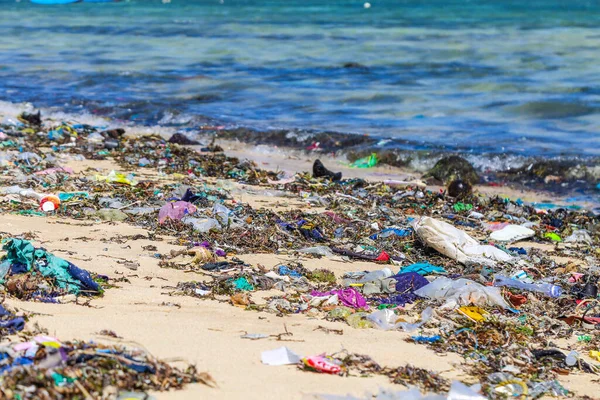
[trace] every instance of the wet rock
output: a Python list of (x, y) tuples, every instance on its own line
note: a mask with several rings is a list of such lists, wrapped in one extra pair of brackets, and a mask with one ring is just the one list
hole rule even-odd
[(175, 133), (169, 138), (168, 142), (183, 145), (199, 145), (200, 143), (194, 140), (189, 139), (188, 137), (180, 133)]
[(368, 67), (362, 64), (355, 62), (348, 62), (343, 64), (343, 68), (348, 69), (354, 69), (367, 70), (368, 68)]
[(472, 185), (479, 182), (479, 177), (473, 166), (468, 161), (461, 157), (453, 155), (440, 159), (431, 170), (427, 173), (425, 177), (432, 177), (442, 182), (450, 182), (458, 179), (465, 183)]
[(17, 118), (21, 121), (30, 125), (38, 127), (42, 125), (41, 115), (41, 111), (37, 110), (39, 111), (36, 113), (30, 113), (24, 112)]
[(125, 133), (125, 129), (118, 128), (116, 129), (106, 130), (99, 133), (105, 138), (116, 139), (120, 139)]
[(508, 180), (522, 183), (527, 185), (536, 183), (543, 184), (546, 189), (551, 189), (555, 186), (570, 184), (576, 184), (576, 186), (584, 186), (593, 184), (597, 181), (600, 174), (600, 169), (575, 163), (567, 160), (542, 160), (527, 164), (518, 169), (510, 171), (504, 171), (498, 175)]

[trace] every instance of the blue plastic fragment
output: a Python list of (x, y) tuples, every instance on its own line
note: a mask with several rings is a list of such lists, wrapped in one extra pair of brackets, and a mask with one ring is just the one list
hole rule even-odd
[(428, 343), (433, 343), (437, 342), (441, 340), (441, 338), (439, 335), (436, 335), (432, 336), (411, 336), (411, 337), (415, 342)]

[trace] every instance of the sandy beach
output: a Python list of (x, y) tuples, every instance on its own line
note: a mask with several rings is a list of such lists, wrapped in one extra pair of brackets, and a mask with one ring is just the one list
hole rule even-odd
[[(5, 212), (0, 217), (2, 238), (27, 236), (37, 245), (94, 273), (127, 279), (106, 291), (103, 297), (93, 299), (85, 305), (28, 302), (7, 298), (5, 303), (31, 316), (28, 324), (37, 323), (58, 338), (73, 338), (143, 347), (156, 357), (175, 363), (191, 363), (212, 376), (218, 385), (212, 388), (199, 384), (188, 385), (183, 391), (152, 393), (158, 399), (191, 399), (204, 398), (227, 399), (310, 399), (322, 394), (365, 396), (386, 387), (395, 391), (404, 389), (381, 376), (359, 377), (343, 377), (299, 371), (296, 366), (268, 366), (261, 363), (261, 352), (286, 346), (302, 356), (346, 351), (370, 356), (383, 366), (399, 366), (408, 364), (435, 372), (448, 379), (456, 379), (472, 384), (478, 381), (461, 370), (462, 357), (452, 353), (439, 355), (421, 345), (404, 341), (410, 334), (395, 330), (355, 329), (343, 323), (326, 321), (320, 317), (301, 314), (280, 315), (246, 310), (230, 305), (225, 296), (218, 301), (169, 294), (178, 282), (209, 279), (202, 273), (186, 272), (160, 267), (156, 255), (184, 248), (172, 244), (178, 237), (160, 234), (148, 240), (149, 230), (127, 223), (67, 218), (61, 215), (21, 216)], [(374, 262), (350, 260), (339, 257), (318, 259), (284, 254), (239, 254), (239, 258), (251, 265), (260, 265), (269, 270), (278, 265), (298, 260), (309, 270), (324, 268), (333, 272), (339, 280), (346, 271), (378, 271), (382, 265)], [(266, 151), (240, 143), (220, 142), (226, 154), (255, 161), (261, 168), (282, 171), (288, 176), (310, 170), (313, 156), (299, 153), (285, 157), (285, 149)], [(237, 203), (279, 211), (295, 209), (310, 213), (322, 213), (327, 207), (315, 207), (293, 194), (282, 197), (264, 194), (270, 187), (237, 184), (231, 180), (232, 198), (224, 203), (227, 207)], [(375, 182), (387, 179), (420, 180), (419, 174), (388, 167), (359, 170), (334, 164), (345, 176), (362, 178)], [(105, 161), (70, 161), (62, 166), (74, 169), (70, 180), (107, 174), (120, 166), (108, 157)], [(589, 374), (573, 372), (567, 376), (558, 376), (559, 381), (577, 396), (598, 396)], [(508, 187), (499, 188), (477, 187), (479, 195), (500, 195), (514, 199), (560, 202), (560, 198), (549, 198), (550, 194), (516, 191)], [(159, 175), (149, 167), (136, 170), (137, 180), (177, 181), (177, 177)], [(270, 290), (251, 294), (252, 300), (259, 305), (278, 291)], [(247, 333), (260, 333), (273, 336), (257, 341), (240, 338)], [(122, 339), (108, 338), (97, 334), (103, 329), (115, 331)], [(562, 340), (556, 343), (565, 352), (573, 345), (573, 340)], [(520, 242), (522, 248), (541, 247), (535, 242)], [(560, 261), (582, 263), (582, 259), (575, 256)], [(126, 267), (123, 260), (140, 265), (134, 270)], [(554, 245), (541, 245), (542, 249), (552, 251)], [(335, 163), (333, 159), (320, 157), (330, 164)], [(145, 250), (144, 246), (156, 246), (156, 250)], [(441, 187), (430, 187), (435, 192)]]

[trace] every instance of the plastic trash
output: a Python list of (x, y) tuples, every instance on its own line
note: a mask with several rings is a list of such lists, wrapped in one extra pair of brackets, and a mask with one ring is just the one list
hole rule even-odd
[(387, 267), (380, 270), (373, 271), (368, 273), (358, 280), (358, 283), (365, 283), (383, 279), (387, 278), (393, 275), (393, 272)]
[(335, 255), (330, 249), (329, 247), (325, 246), (316, 246), (314, 247), (308, 247), (297, 250), (299, 253), (312, 254), (328, 257), (334, 257)]
[(554, 242), (561, 242), (562, 240), (562, 238), (557, 234), (553, 232), (548, 232), (544, 234), (543, 237), (548, 239)]
[(23, 152), (18, 154), (17, 159), (18, 160), (29, 165), (34, 165), (40, 162), (42, 159), (40, 156), (34, 153), (30, 152)]
[(71, 293), (77, 294), (83, 290), (97, 292), (101, 291), (100, 286), (95, 282), (87, 271), (79, 268), (64, 259), (57, 257), (41, 248), (36, 248), (27, 240), (12, 238), (5, 243), (3, 248), (7, 253), (6, 258), (11, 264), (13, 274), (15, 264), (28, 271), (34, 269), (44, 276), (53, 278), (56, 286), (62, 289), (66, 289)]
[(305, 367), (306, 368), (313, 371), (323, 373), (333, 374), (337, 374), (341, 372), (341, 368), (332, 358), (321, 355), (304, 358), (301, 360)]
[(261, 355), (261, 362), (267, 365), (276, 366), (293, 364), (297, 364), (301, 361), (301, 357), (287, 347), (281, 347), (276, 349), (262, 352)]
[(412, 235), (413, 233), (412, 229), (389, 228), (385, 228), (387, 229), (384, 229), (378, 233), (371, 235), (369, 238), (373, 240), (387, 238), (393, 236), (402, 237), (406, 237)]
[(12, 262), (10, 261), (12, 260), (6, 260), (2, 262), (0, 262), (0, 280), (3, 280), (4, 278), (7, 274), (11, 267)]
[(503, 228), (499, 230), (495, 231), (490, 234), (490, 239), (497, 241), (506, 242), (513, 242), (521, 240), (535, 236), (535, 231), (523, 226), (519, 225), (508, 225)]
[(58, 196), (52, 195), (45, 195), (40, 201), (40, 209), (45, 212), (49, 212), (57, 210), (60, 206), (61, 202)]
[(122, 211), (115, 209), (104, 208), (96, 211), (94, 214), (99, 219), (106, 221), (117, 221), (122, 222), (128, 219), (128, 215)]
[(190, 225), (196, 231), (202, 233), (208, 232), (213, 229), (221, 230), (221, 225), (216, 219), (210, 218), (197, 218), (186, 216), (180, 220), (187, 225)]
[(85, 199), (89, 198), (89, 193), (87, 192), (82, 191), (78, 191), (76, 192), (63, 192), (58, 194), (58, 198), (59, 198), (61, 202), (66, 202), (74, 200)]
[(188, 202), (182, 201), (175, 201), (177, 202), (168, 203), (162, 206), (159, 212), (158, 219), (160, 224), (163, 224), (168, 219), (177, 220), (181, 220), (184, 216), (192, 214), (196, 212), (197, 210), (196, 206)]
[(367, 157), (362, 158), (358, 159), (352, 163), (351, 162), (351, 167), (360, 168), (370, 168), (376, 166), (378, 161), (376, 153), (373, 153)]
[(440, 277), (419, 289), (415, 290), (415, 294), (421, 297), (442, 300), (446, 300), (445, 304), (440, 308), (456, 308), (462, 305), (468, 305), (473, 304), (478, 305), (495, 304), (507, 309), (511, 307), (504, 299), (499, 288), (494, 287), (484, 286), (471, 280), (463, 278), (455, 280), (445, 277)]
[(573, 350), (567, 355), (565, 361), (566, 365), (571, 366), (575, 366), (577, 363), (579, 358), (579, 354), (578, 352)]
[(346, 319), (347, 324), (355, 329), (368, 329), (374, 327), (373, 322), (368, 319), (369, 314), (363, 312), (360, 312), (349, 315)]
[(527, 283), (501, 275), (496, 275), (494, 279), (494, 286), (500, 287), (504, 286), (514, 288), (541, 293), (542, 293), (550, 297), (557, 298), (562, 294), (562, 287), (548, 283)]
[(396, 322), (398, 320), (398, 316), (393, 310), (387, 309), (379, 310), (372, 313), (367, 317), (377, 328), (384, 330), (388, 330), (401, 328), (407, 332), (413, 332), (430, 320), (433, 314), (433, 310), (431, 307), (427, 307), (421, 314), (421, 321), (416, 323)]
[(448, 272), (442, 267), (433, 265), (427, 262), (422, 263), (417, 263), (402, 267), (398, 273), (407, 273), (412, 272), (417, 273), (421, 275), (438, 274), (445, 274)]
[(565, 238), (564, 242), (575, 243), (584, 243), (590, 245), (592, 244), (592, 239), (589, 234), (586, 230), (576, 230), (569, 236)]
[(9, 194), (15, 194), (27, 198), (31, 198), (35, 199), (39, 201), (46, 195), (35, 191), (32, 189), (26, 188), (22, 188), (19, 186), (12, 186), (4, 188), (0, 188), (0, 193), (8, 195)]
[(411, 336), (411, 339), (418, 343), (433, 343), (437, 342), (441, 340), (441, 336), (437, 335), (433, 335), (435, 336)]
[(339, 289), (326, 292), (313, 291), (310, 293), (312, 297), (313, 296), (319, 297), (337, 295), (339, 300), (342, 305), (354, 308), (356, 309), (361, 308), (368, 308), (366, 300), (356, 289), (352, 288), (346, 288), (344, 289)]
[(134, 180), (132, 175), (126, 175), (122, 173), (119, 173), (113, 170), (108, 175), (104, 176), (100, 175), (96, 175), (96, 180), (100, 181), (104, 181), (107, 183), (119, 183), (134, 186), (138, 183)]
[(509, 261), (512, 257), (502, 250), (490, 245), (482, 245), (466, 233), (445, 222), (428, 217), (422, 217), (419, 219), (415, 220), (413, 224), (416, 234), (429, 246), (446, 256), (464, 264), (469, 262), (493, 265), (498, 261)]
[(266, 338), (270, 337), (268, 335), (256, 333), (248, 333), (241, 336), (240, 337), (244, 339), (257, 340)]

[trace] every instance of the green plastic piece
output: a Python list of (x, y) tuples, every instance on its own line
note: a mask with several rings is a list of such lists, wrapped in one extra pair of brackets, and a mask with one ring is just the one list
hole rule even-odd
[(547, 238), (555, 242), (560, 242), (562, 241), (561, 237), (557, 234), (552, 232), (549, 232), (544, 234), (544, 238)]
[(43, 217), (47, 214), (39, 211), (31, 210), (21, 210), (15, 213), (19, 215), (32, 216), (39, 216)]
[(453, 205), (453, 207), (455, 212), (468, 211), (473, 209), (473, 205), (471, 204), (465, 204), (461, 202), (459, 202)]
[(372, 153), (370, 156), (358, 159), (351, 164), (352, 167), (359, 168), (369, 168), (373, 167), (378, 164), (377, 163), (378, 161), (376, 153)]

